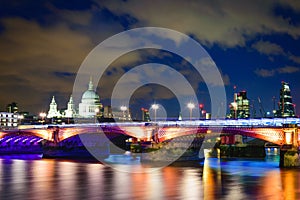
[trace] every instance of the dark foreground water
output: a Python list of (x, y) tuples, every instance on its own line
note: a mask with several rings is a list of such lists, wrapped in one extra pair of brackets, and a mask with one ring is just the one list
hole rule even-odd
[[(0, 199), (72, 199), (147, 199), (151, 200), (168, 199), (229, 199), (233, 200), (240, 199), (300, 199), (300, 174), (298, 169), (283, 170), (278, 168), (278, 156), (273, 157), (269, 157), (265, 160), (222, 160), (210, 158), (206, 160), (203, 166), (186, 167), (170, 166), (157, 170), (151, 173), (128, 173), (117, 171), (109, 167), (97, 163), (79, 162), (48, 159), (41, 159), (36, 156), (31, 156), (3, 157), (0, 158)], [(125, 165), (119, 165), (125, 169), (129, 167)], [(122, 155), (116, 158), (122, 160)]]

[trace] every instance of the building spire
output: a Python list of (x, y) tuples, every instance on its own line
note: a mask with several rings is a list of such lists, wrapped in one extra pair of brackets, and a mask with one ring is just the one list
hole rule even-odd
[(88, 90), (94, 90), (92, 79), (92, 76), (90, 76), (90, 80)]
[(60, 117), (61, 115), (57, 109), (57, 105), (55, 101), (55, 97), (53, 95), (52, 100), (49, 106), (49, 110), (48, 113), (47, 118)]
[(71, 94), (69, 101), (71, 103), (73, 103), (73, 98)]
[(52, 98), (51, 104), (56, 104), (54, 95)]

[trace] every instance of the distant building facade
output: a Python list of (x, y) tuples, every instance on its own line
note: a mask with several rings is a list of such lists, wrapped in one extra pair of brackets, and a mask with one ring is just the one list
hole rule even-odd
[(142, 113), (142, 121), (148, 122), (151, 121), (150, 116), (149, 110), (144, 108), (141, 109)]
[(16, 102), (13, 102), (7, 105), (7, 112), (12, 113), (17, 113), (18, 111), (18, 107)]
[(247, 97), (247, 93), (246, 91), (242, 91), (238, 93), (235, 93), (234, 96), (234, 103), (233, 101), (230, 105), (230, 113), (228, 117), (229, 118), (234, 118), (232, 119), (238, 118), (242, 118), (242, 119), (246, 118), (250, 118), (250, 102), (248, 98)]
[(129, 121), (133, 120), (131, 118), (130, 110), (126, 107), (117, 108), (113, 108), (110, 106), (104, 106), (103, 113), (103, 117), (106, 118), (112, 118), (117, 121)]
[(18, 126), (18, 122), (19, 118), (18, 119), (18, 114), (14, 113), (6, 112), (0, 112), (0, 127), (3, 128), (11, 128), (16, 127)]
[(295, 115), (295, 110), (294, 105), (292, 102), (292, 98), (290, 88), (288, 84), (289, 83), (283, 82), (282, 81), (282, 85), (280, 91), (280, 99), (278, 103), (278, 109), (275, 116), (278, 117), (284, 117), (282, 118), (289, 117), (294, 117)]
[(104, 106), (103, 113), (103, 117), (106, 118), (113, 118), (113, 115), (111, 106)]

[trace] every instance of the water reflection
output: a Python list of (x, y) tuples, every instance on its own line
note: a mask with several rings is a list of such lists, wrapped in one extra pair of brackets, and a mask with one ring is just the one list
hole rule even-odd
[(240, 159), (224, 160), (215, 159), (211, 158), (206, 160), (204, 167), (203, 177), (204, 191), (205, 196), (209, 199), (229, 198), (240, 199), (250, 198), (261, 199), (299, 199), (300, 192), (299, 179), (300, 181), (299, 169), (280, 169), (278, 166), (278, 157), (272, 157), (262, 160), (244, 160)]
[(117, 171), (98, 163), (71, 162), (67, 161), (47, 159), (29, 160), (4, 158), (0, 159), (0, 173), (1, 177), (0, 186), (0, 199), (152, 199), (251, 199), (300, 199), (300, 188), (299, 183), (300, 177), (299, 170), (295, 169), (279, 169), (277, 157), (271, 157), (266, 160), (222, 160), (210, 158), (205, 160), (203, 167), (178, 167), (170, 166), (157, 170), (152, 173), (129, 173)]

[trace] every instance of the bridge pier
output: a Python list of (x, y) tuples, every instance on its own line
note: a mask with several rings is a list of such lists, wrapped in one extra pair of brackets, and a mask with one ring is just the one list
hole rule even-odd
[(153, 163), (151, 164), (160, 163), (164, 163), (171, 164), (175, 162), (178, 163), (183, 163), (187, 164), (193, 162), (199, 163), (199, 162), (204, 160), (204, 154), (203, 150), (200, 151), (203, 142), (204, 136), (201, 134), (193, 134), (195, 135), (183, 136), (179, 137), (170, 141), (166, 141), (157, 143), (151, 146), (142, 148), (141, 162), (146, 163)]
[(231, 145), (235, 144), (235, 135), (223, 135), (225, 136), (221, 136), (221, 144), (224, 144)]
[(280, 151), (280, 161), (279, 166), (283, 168), (300, 167), (300, 156), (299, 145), (298, 140), (299, 136), (297, 124), (283, 124), (284, 140), (284, 144), (281, 146)]

